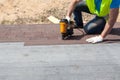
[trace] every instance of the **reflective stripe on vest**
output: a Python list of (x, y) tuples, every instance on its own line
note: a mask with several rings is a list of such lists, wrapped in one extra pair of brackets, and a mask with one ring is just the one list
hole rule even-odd
[(100, 7), (100, 11), (97, 10), (95, 4), (95, 0), (86, 0), (86, 2), (91, 13), (96, 14), (96, 15), (101, 17), (104, 16), (108, 15), (109, 13), (110, 7), (110, 3), (111, 5), (112, 0), (102, 0)]

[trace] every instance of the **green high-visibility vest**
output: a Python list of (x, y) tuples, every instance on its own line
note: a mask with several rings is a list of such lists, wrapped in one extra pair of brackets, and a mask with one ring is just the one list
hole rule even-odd
[(96, 14), (98, 16), (102, 17), (108, 15), (110, 10), (110, 5), (112, 1), (113, 0), (102, 0), (100, 7), (100, 11), (97, 10), (95, 4), (95, 0), (86, 0), (86, 2), (91, 13)]

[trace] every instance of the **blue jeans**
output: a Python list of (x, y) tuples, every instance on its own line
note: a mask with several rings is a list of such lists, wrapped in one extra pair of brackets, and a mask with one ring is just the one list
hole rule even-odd
[(94, 18), (84, 25), (83, 22), (82, 15), (82, 11), (87, 13), (91, 14), (88, 8), (88, 7), (84, 1), (82, 2), (81, 2), (78, 4), (76, 6), (73, 13), (74, 14), (74, 18), (76, 25), (76, 26), (80, 26), (81, 27), (82, 26), (84, 30), (87, 34), (100, 34), (103, 30), (105, 26), (106, 22), (107, 21), (103, 18), (105, 17), (101, 17), (95, 16), (95, 18)]

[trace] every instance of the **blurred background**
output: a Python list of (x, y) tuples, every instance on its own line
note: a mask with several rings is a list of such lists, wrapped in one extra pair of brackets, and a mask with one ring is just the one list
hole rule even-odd
[[(52, 15), (53, 16), (54, 16), (59, 19), (64, 18), (66, 14), (68, 7), (69, 4), (71, 0), (0, 0), (0, 24), (47, 24), (52, 23), (46, 18)], [(85, 23), (86, 22), (90, 19), (94, 17), (93, 16), (85, 13), (83, 13), (83, 17)], [(120, 15), (117, 21), (119, 21), (120, 23)]]

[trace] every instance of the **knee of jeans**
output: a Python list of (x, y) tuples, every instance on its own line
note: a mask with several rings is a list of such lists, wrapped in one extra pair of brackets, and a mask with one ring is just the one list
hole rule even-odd
[(84, 30), (86, 34), (100, 34), (103, 30), (103, 28), (99, 28), (93, 27), (88, 28), (88, 26), (87, 26), (83, 28), (85, 29)]
[(91, 27), (86, 26), (83, 28), (86, 34), (95, 34), (95, 29)]

